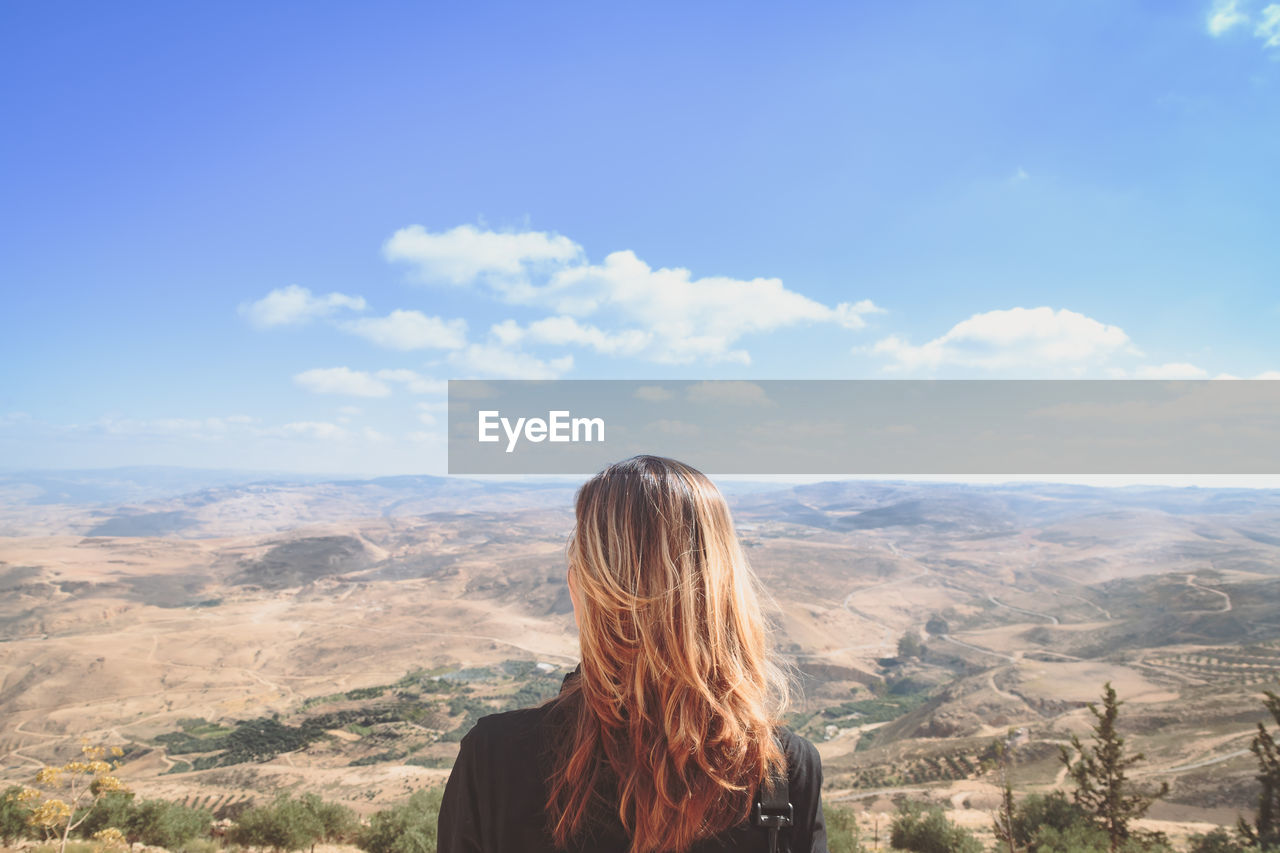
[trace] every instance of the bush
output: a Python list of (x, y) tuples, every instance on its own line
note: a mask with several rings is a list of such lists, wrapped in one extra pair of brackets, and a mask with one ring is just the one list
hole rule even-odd
[(323, 836), (324, 828), (320, 820), (303, 801), (291, 799), (285, 794), (268, 805), (252, 807), (241, 814), (230, 837), (231, 842), (247, 847), (270, 848), (276, 851), (294, 851), (308, 847)]
[(114, 791), (104, 795), (84, 817), (84, 821), (79, 826), (77, 831), (84, 839), (91, 839), (95, 833), (107, 828), (112, 827), (125, 832), (134, 809), (134, 793), (125, 791)]
[(1064, 792), (1056, 791), (1046, 795), (1034, 794), (1026, 797), (1015, 808), (1012, 823), (1015, 846), (1026, 847), (1034, 853), (1039, 849), (1034, 843), (1042, 828), (1050, 828), (1060, 835), (1078, 825), (1092, 825), (1082, 809), (1070, 800)]
[(414, 793), (405, 804), (381, 811), (373, 815), (369, 826), (359, 833), (356, 844), (367, 853), (436, 853), (437, 847), (436, 829), (443, 789), (438, 787), (420, 790)]
[(832, 805), (823, 808), (827, 834), (828, 848), (831, 853), (864, 853), (865, 848), (862, 844), (859, 827), (854, 809)]
[(121, 828), (130, 842), (139, 841), (145, 845), (162, 847), (172, 851), (178, 850), (197, 838), (208, 834), (212, 821), (212, 814), (208, 810), (191, 808), (164, 800), (152, 799), (135, 804), (125, 826)]
[(1220, 827), (1207, 834), (1192, 835), (1189, 841), (1188, 853), (1246, 853), (1246, 849), (1233, 834), (1229, 833), (1225, 828)]
[(967, 831), (946, 818), (941, 809), (936, 808), (924, 809), (917, 804), (905, 803), (893, 820), (890, 830), (890, 842), (893, 847), (915, 853), (984, 853), (980, 842)]
[(353, 837), (359, 825), (355, 812), (344, 805), (324, 801), (317, 794), (305, 794), (301, 799), (302, 803), (318, 821), (321, 827), (321, 839), (328, 842), (346, 841)]
[(25, 790), (23, 786), (15, 785), (0, 792), (0, 845), (9, 846), (19, 840), (33, 836), (28, 820), (31, 810), (27, 805), (19, 800), (19, 796)]

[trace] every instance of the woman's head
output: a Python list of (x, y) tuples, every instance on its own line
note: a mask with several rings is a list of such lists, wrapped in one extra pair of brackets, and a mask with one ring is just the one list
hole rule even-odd
[(771, 658), (755, 581), (735, 536), (729, 510), (721, 494), (705, 475), (677, 461), (640, 455), (609, 467), (581, 486), (576, 503), (576, 526), (567, 551), (582, 653), (580, 675), (559, 702), (574, 713), (573, 728), (558, 755), (549, 804), (556, 840), (563, 843), (584, 827), (601, 781), (612, 780), (619, 816), (634, 838), (633, 850), (686, 849), (693, 841), (739, 822), (748, 815), (756, 785), (782, 761), (771, 731), (785, 700), (785, 685)]

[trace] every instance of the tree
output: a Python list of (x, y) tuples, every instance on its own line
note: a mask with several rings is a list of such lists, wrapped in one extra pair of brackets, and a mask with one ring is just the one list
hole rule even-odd
[(940, 808), (923, 809), (917, 804), (905, 803), (890, 825), (890, 843), (892, 847), (914, 853), (983, 853), (982, 844), (966, 830), (946, 818)]
[(1037, 852), (1045, 843), (1045, 837), (1041, 835), (1042, 829), (1059, 837), (1067, 833), (1074, 827), (1083, 826), (1092, 831), (1094, 827), (1083, 811), (1062, 792), (1055, 791), (1045, 795), (1037, 794), (1028, 795), (1016, 808), (1011, 828), (1015, 845)]
[(317, 794), (307, 793), (300, 800), (318, 822), (321, 828), (320, 840), (328, 842), (346, 841), (353, 835), (359, 825), (355, 812), (344, 805), (324, 801)]
[(154, 799), (143, 801), (135, 806), (126, 822), (126, 837), (131, 842), (135, 840), (149, 846), (161, 847), (171, 850), (178, 850), (193, 839), (208, 833), (212, 822), (212, 815), (208, 810), (191, 808), (164, 800)]
[(123, 831), (127, 829), (133, 813), (134, 793), (129, 791), (114, 791), (103, 796), (92, 809), (88, 811), (78, 828), (78, 832), (82, 837), (91, 838), (97, 833), (109, 828), (115, 828)]
[(28, 820), (31, 825), (42, 829), (49, 840), (58, 839), (59, 853), (64, 853), (70, 834), (85, 822), (102, 799), (109, 793), (128, 790), (113, 773), (120, 762), (104, 760), (108, 754), (118, 758), (124, 754), (121, 748), (90, 744), (82, 740), (82, 759), (70, 761), (63, 765), (43, 767), (36, 775), (37, 788), (30, 788), (24, 794), (28, 803), (35, 803)]
[[(1250, 748), (1258, 759), (1259, 771), (1257, 778), (1261, 785), (1259, 796), (1256, 823), (1252, 826), (1242, 817), (1237, 821), (1238, 832), (1249, 845), (1265, 849), (1280, 846), (1280, 751), (1275, 737), (1268, 731), (1264, 722), (1258, 722), (1258, 735), (1253, 738)], [(1280, 727), (1280, 695), (1268, 690), (1263, 704)]]
[(924, 646), (918, 635), (915, 631), (907, 631), (899, 639), (897, 645), (897, 656), (899, 660), (905, 661), (910, 658), (915, 657), (921, 657), (924, 651)]
[(1103, 709), (1090, 702), (1088, 708), (1095, 718), (1093, 744), (1087, 748), (1082, 745), (1078, 736), (1072, 734), (1072, 745), (1079, 758), (1073, 762), (1071, 752), (1065, 747), (1060, 747), (1060, 757), (1075, 785), (1073, 800), (1107, 835), (1110, 853), (1115, 853), (1130, 836), (1129, 821), (1143, 816), (1154, 800), (1168, 793), (1168, 783), (1163, 783), (1157, 792), (1150, 794), (1139, 793), (1125, 774), (1129, 768), (1146, 757), (1141, 753), (1126, 756), (1123, 738), (1115, 728), (1120, 704), (1111, 683), (1104, 684)]
[(301, 850), (311, 845), (323, 835), (324, 828), (319, 819), (302, 800), (293, 800), (287, 794), (279, 797), (269, 805), (252, 807), (241, 814), (231, 835), (231, 840), (235, 843), (249, 847), (269, 848), (277, 852)]
[(372, 818), (369, 826), (359, 833), (356, 844), (367, 853), (437, 853), (436, 828), (443, 789), (436, 787), (419, 790), (412, 795), (407, 803), (378, 812)]
[(7, 788), (0, 796), (0, 844), (7, 847), (28, 836), (31, 830), (29, 819), (32, 811), (31, 802), (39, 793), (19, 785), (15, 785)]
[(993, 822), (993, 829), (997, 842), (1010, 853), (1015, 853), (1018, 845), (1015, 831), (1016, 809), (1009, 773), (1015, 741), (1015, 734), (1011, 728), (1005, 739), (993, 741), (987, 753), (997, 766), (1001, 789), (1001, 803)]

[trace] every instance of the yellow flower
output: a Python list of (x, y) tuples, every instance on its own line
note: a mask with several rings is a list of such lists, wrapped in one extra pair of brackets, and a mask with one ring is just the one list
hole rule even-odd
[(50, 827), (60, 826), (71, 818), (73, 811), (71, 805), (60, 800), (52, 799), (42, 803), (33, 810), (28, 822), (34, 826)]
[(62, 773), (64, 769), (55, 767), (43, 767), (36, 775), (37, 782), (44, 785), (56, 785), (60, 783)]
[(94, 833), (92, 838), (100, 843), (96, 848), (101, 851), (105, 850), (123, 848), (127, 847), (128, 843), (123, 834), (120, 830), (114, 827), (108, 827)]

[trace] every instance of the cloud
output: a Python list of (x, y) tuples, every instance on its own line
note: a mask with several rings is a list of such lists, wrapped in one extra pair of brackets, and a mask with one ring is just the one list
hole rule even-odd
[(633, 396), (638, 399), (648, 402), (661, 402), (671, 399), (673, 395), (667, 390), (661, 386), (641, 386), (633, 392)]
[(545, 360), (526, 353), (491, 344), (474, 344), (450, 354), (449, 362), (457, 368), (475, 376), (494, 377), (508, 379), (557, 379), (573, 367), (573, 359), (571, 355)]
[(760, 385), (744, 381), (706, 381), (690, 385), (685, 392), (685, 397), (689, 402), (758, 407), (774, 405)]
[(427, 348), (456, 349), (463, 347), (466, 343), (467, 323), (462, 319), (445, 320), (439, 317), (425, 315), (421, 311), (397, 309), (385, 317), (355, 319), (340, 325), (343, 330), (364, 338), (382, 347), (404, 351)]
[(1254, 31), (1255, 36), (1263, 39), (1265, 48), (1280, 48), (1280, 4), (1270, 4), (1262, 10), (1261, 18)]
[[(628, 250), (609, 254), (602, 264), (580, 264), (556, 270), (543, 285), (528, 284), (510, 301), (547, 307), (558, 313), (523, 327), (509, 320), (490, 330), (497, 341), (508, 346), (520, 343), (585, 346), (607, 355), (638, 356), (658, 363), (681, 364), (696, 361), (750, 363), (750, 353), (734, 345), (746, 334), (768, 332), (802, 323), (833, 323), (852, 330), (866, 327), (865, 315), (884, 311), (869, 300), (828, 306), (788, 289), (776, 278), (737, 279), (717, 276), (695, 278), (684, 268), (652, 268)], [(616, 328), (580, 322), (580, 318), (599, 315)]]
[(242, 303), (238, 310), (254, 327), (261, 328), (302, 324), (314, 319), (331, 315), (341, 309), (364, 311), (367, 304), (362, 297), (350, 296), (336, 292), (321, 296), (313, 295), (309, 289), (294, 284), (284, 288), (273, 290), (266, 296), (252, 303)]
[(490, 331), (493, 338), (504, 346), (514, 346), (524, 343), (558, 345), (575, 345), (588, 347), (603, 354), (628, 356), (640, 353), (650, 344), (653, 338), (652, 334), (638, 329), (630, 329), (612, 333), (606, 332), (595, 326), (581, 323), (569, 316), (562, 315), (545, 318), (522, 327), (513, 320), (507, 320), (492, 327)]
[(1236, 26), (1245, 23), (1250, 19), (1238, 9), (1238, 0), (1219, 0), (1213, 5), (1207, 20), (1208, 32), (1214, 36), (1219, 36)]
[(383, 397), (390, 394), (391, 390), (388, 385), (366, 372), (352, 370), (346, 367), (316, 368), (302, 372), (294, 376), (295, 383), (304, 388), (315, 393), (340, 394), (367, 397)]
[(384, 369), (378, 371), (375, 375), (377, 379), (389, 382), (402, 383), (411, 393), (418, 394), (445, 393), (447, 389), (447, 382), (422, 376), (411, 369)]
[(1040, 307), (1031, 309), (1019, 307), (976, 314), (957, 324), (944, 334), (922, 345), (914, 346), (898, 336), (890, 336), (874, 343), (871, 352), (894, 360), (887, 369), (907, 371), (952, 366), (971, 367), (990, 370), (1044, 367), (1078, 369), (1104, 360), (1120, 351), (1138, 353), (1123, 330), (1069, 310)]
[(563, 265), (577, 260), (582, 255), (582, 247), (565, 237), (545, 232), (496, 232), (463, 225), (438, 233), (430, 232), (418, 224), (397, 230), (382, 248), (387, 260), (411, 264), (423, 280), (445, 282), (457, 285), (468, 284), (479, 278), (487, 278), (499, 290), (518, 288), (529, 268), (550, 264)]
[(736, 279), (716, 276), (695, 278), (684, 268), (652, 268), (628, 250), (610, 253), (601, 265), (582, 265), (559, 270), (536, 294), (537, 300), (564, 314), (581, 317), (598, 313), (613, 314), (652, 336), (646, 354), (651, 360), (668, 363), (685, 363), (696, 360), (750, 362), (749, 354), (732, 346), (741, 336), (751, 333), (766, 332), (803, 322), (834, 322), (852, 329), (864, 325), (863, 315), (879, 310), (871, 302), (842, 303), (833, 309), (785, 287), (779, 278)]
[(1188, 363), (1167, 363), (1159, 366), (1139, 366), (1134, 373), (1135, 377), (1139, 379), (1202, 379), (1208, 377), (1208, 371)]
[(298, 438), (314, 440), (345, 440), (349, 435), (348, 431), (342, 427), (332, 423), (304, 421), (288, 423), (266, 431), (266, 434), (284, 438)]
[[(422, 279), (461, 285), (478, 284), (506, 304), (547, 309), (552, 315), (523, 325), (508, 319), (490, 329), (490, 344), (509, 349), (525, 346), (575, 346), (618, 357), (637, 357), (659, 363), (682, 364), (696, 361), (750, 363), (750, 354), (737, 344), (741, 337), (805, 323), (829, 323), (853, 330), (865, 329), (868, 315), (884, 311), (869, 300), (827, 305), (789, 289), (777, 278), (738, 279), (724, 276), (695, 277), (685, 268), (652, 268), (630, 251), (615, 251), (598, 264), (589, 263), (581, 246), (561, 235), (535, 231), (500, 233), (464, 225), (436, 234), (416, 225), (396, 231), (383, 248), (388, 260), (410, 263)], [(373, 319), (347, 324), (354, 328), (375, 328)]]
[(1243, 8), (1239, 0), (1217, 0), (1211, 8), (1207, 20), (1207, 31), (1211, 36), (1219, 37), (1240, 26), (1254, 24), (1252, 34), (1263, 41), (1264, 48), (1271, 49), (1280, 48), (1280, 4), (1269, 4), (1261, 9), (1255, 22), (1253, 16)]

